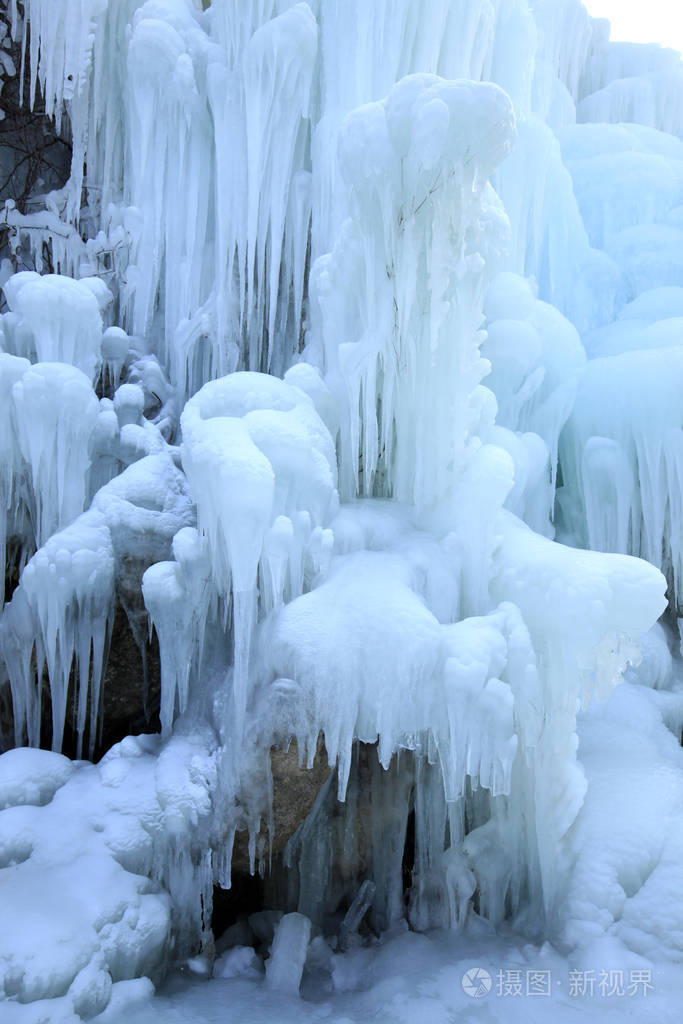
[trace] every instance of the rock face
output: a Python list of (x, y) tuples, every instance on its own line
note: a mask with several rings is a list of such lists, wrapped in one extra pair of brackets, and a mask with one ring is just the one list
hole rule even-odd
[[(286, 751), (273, 748), (270, 752), (273, 795), (272, 805), (273, 819), (272, 845), (269, 856), (274, 859), (283, 853), (285, 847), (300, 825), (305, 821), (312, 809), (316, 799), (332, 772), (327, 760), (327, 753), (321, 736), (311, 770), (300, 766), (297, 744), (294, 739)], [(235, 838), (232, 866), (233, 875), (237, 878), (250, 872), (247, 832), (238, 832)], [(269, 839), (267, 826), (264, 822), (257, 838), (257, 846), (262, 841), (267, 851)]]
[(288, 751), (271, 750), (271, 762), (273, 778), (273, 808), (274, 830), (272, 854), (276, 855), (282, 852), (286, 844), (299, 826), (308, 816), (319, 793), (332, 771), (327, 761), (327, 755), (324, 743), (321, 737), (313, 766), (309, 771), (298, 764), (298, 749), (294, 740)]
[[(61, 131), (52, 120), (37, 108), (32, 111), (19, 93), (22, 80), (19, 70), (24, 69), (23, 90), (24, 99), (30, 92), (31, 77), (28, 62), (23, 60), (20, 40), (12, 39), (6, 3), (0, 13), (0, 39), (5, 43), (0, 73), (4, 117), (0, 123), (0, 142), (2, 174), (2, 200), (11, 199), (22, 212), (33, 208), (28, 204), (38, 190), (44, 192), (62, 188), (68, 178), (71, 159), (71, 148), (66, 120)], [(9, 232), (0, 233), (0, 257), (10, 256)], [(20, 257), (27, 256), (22, 247)]]
[(125, 613), (119, 604), (115, 616), (108, 660), (104, 678), (103, 695), (103, 730), (101, 740), (96, 751), (96, 758), (103, 755), (113, 744), (127, 735), (134, 735), (141, 732), (159, 732), (160, 674), (159, 649), (155, 633), (150, 642), (144, 642), (145, 666), (141, 650), (131, 630)]
[[(121, 606), (117, 605), (103, 685), (103, 710), (101, 735), (95, 747), (93, 760), (97, 761), (117, 742), (129, 735), (159, 731), (160, 675), (159, 650), (156, 634), (149, 643), (143, 637), (144, 663), (142, 651), (133, 634), (126, 615)], [(0, 751), (14, 747), (14, 727), (9, 686), (3, 686), (0, 677)], [(51, 745), (51, 712), (49, 687), (46, 678), (43, 682), (41, 739), (44, 747)], [(70, 707), (65, 725), (63, 752), (69, 756), (76, 756), (76, 730), (74, 702), (70, 700)]]
[[(269, 839), (267, 825), (263, 824), (256, 845), (262, 843), (266, 852), (265, 863), (279, 867), (285, 847), (297, 830), (308, 818), (320, 793), (332, 774), (327, 758), (327, 753), (321, 736), (311, 770), (300, 766), (296, 741), (292, 741), (287, 751), (271, 748), (272, 800), (273, 824), (272, 846), (269, 859), (267, 855)], [(272, 877), (263, 878), (257, 873), (252, 875), (250, 868), (249, 841), (247, 831), (236, 833), (233, 852), (230, 890), (214, 887), (212, 927), (215, 936), (221, 936), (238, 920), (263, 906), (270, 906), (279, 881)]]

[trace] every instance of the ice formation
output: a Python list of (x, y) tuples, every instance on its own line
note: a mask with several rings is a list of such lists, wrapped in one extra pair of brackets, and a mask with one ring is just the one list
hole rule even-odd
[[(0, 928), (0, 993), (19, 1020), (75, 1020), (117, 1013), (176, 962), (291, 1000), (318, 983), (349, 991), (363, 928), (386, 934), (509, 924), (533, 942), (554, 941), (579, 958), (606, 944), (630, 957), (682, 957), (679, 808), (683, 797), (679, 656), (672, 657), (683, 589), (683, 361), (683, 73), (678, 55), (655, 46), (616, 44), (578, 0), (409, 0), (293, 3), (289, 0), (29, 0), (6, 8), (27, 68), (26, 102), (69, 124), (74, 154), (65, 188), (34, 199), (30, 213), (6, 204), (5, 312), (0, 315), (0, 553), (6, 584), (0, 620), (0, 708), (12, 707), (0, 768), (0, 905), (23, 929)], [(160, 734), (124, 738), (93, 765), (105, 724), (104, 680), (117, 607), (143, 655), (154, 635), (160, 651)], [(326, 756), (332, 772), (282, 851), (275, 834), (271, 750), (295, 744), (301, 765)], [(214, 885), (227, 890), (243, 832), (272, 915), (238, 922), (235, 941), (215, 949), (210, 923)], [(130, 682), (148, 711), (147, 672)], [(656, 799), (647, 807), (648, 778), (656, 775)]]

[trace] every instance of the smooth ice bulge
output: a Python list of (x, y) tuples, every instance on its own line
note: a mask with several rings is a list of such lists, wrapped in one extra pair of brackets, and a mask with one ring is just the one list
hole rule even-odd
[[(320, 983), (330, 992), (354, 988), (354, 950), (367, 932), (502, 927), (582, 956), (603, 941), (627, 955), (681, 957), (679, 827), (673, 828), (683, 791), (676, 626), (683, 567), (679, 536), (683, 504), (680, 326), (683, 322), (681, 64), (671, 50), (613, 43), (577, 0), (385, 0), (381, 3), (271, 0), (27, 0), (8, 9), (31, 85), (24, 100), (69, 125), (74, 151), (69, 182), (22, 211), (10, 205), (0, 336), (0, 556), (6, 577), (0, 628), (0, 736), (7, 751), (0, 758), (0, 903), (8, 914), (0, 950), (0, 995), (60, 1020), (88, 1019), (141, 993), (187, 957), (194, 972), (229, 976), (285, 999)], [(127, 737), (104, 753), (107, 668), (116, 621), (146, 658), (150, 637), (160, 650), (160, 693), (156, 699), (145, 671), (125, 682), (142, 713), (158, 700), (160, 732)], [(257, 871), (265, 904), (222, 939), (211, 932), (213, 891)], [(283, 833), (277, 763), (319, 779), (298, 820), (292, 807)], [(646, 799), (650, 777), (662, 781), (653, 812)]]

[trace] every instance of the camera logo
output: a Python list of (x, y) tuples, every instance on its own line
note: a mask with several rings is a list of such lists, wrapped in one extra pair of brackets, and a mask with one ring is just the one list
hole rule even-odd
[(492, 987), (492, 977), (485, 969), (475, 967), (466, 971), (462, 978), (462, 986), (465, 993), (471, 998), (478, 999), (485, 997), (490, 991)]

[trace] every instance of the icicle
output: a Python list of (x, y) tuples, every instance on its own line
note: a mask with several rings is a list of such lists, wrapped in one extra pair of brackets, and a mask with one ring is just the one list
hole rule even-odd
[[(61, 121), (63, 103), (70, 100), (85, 88), (90, 70), (95, 19), (106, 9), (108, 0), (48, 0), (26, 0), (24, 7), (24, 48), (29, 24), (31, 28), (30, 39), (31, 84), (30, 105), (34, 106), (37, 83), (44, 99), (47, 115)], [(18, 19), (15, 7), (13, 25), (16, 30)]]
[(561, 456), (565, 485), (564, 495), (572, 494), (575, 504), (566, 503), (566, 526), (598, 549), (640, 555), (669, 574), (678, 602), (683, 578), (683, 549), (680, 542), (681, 487), (683, 479), (681, 432), (683, 424), (678, 396), (683, 365), (680, 349), (666, 348), (631, 352), (590, 361), (581, 379), (576, 402), (566, 433)]
[[(3, 571), (3, 580), (7, 569), (7, 540), (14, 527), (22, 498), (20, 489), (25, 470), (13, 417), (12, 389), (15, 383), (26, 373), (30, 365), (28, 361), (0, 351), (0, 565)], [(0, 598), (0, 612), (4, 603), (4, 586)]]
[(30, 484), (30, 512), (37, 546), (42, 545), (55, 530), (65, 526), (83, 511), (89, 488), (88, 473), (91, 463), (89, 445), (99, 412), (99, 404), (87, 378), (81, 371), (61, 362), (32, 365), (13, 386), (12, 393), (18, 445), (28, 469)]
[[(513, 118), (507, 97), (494, 86), (442, 81), (434, 76), (411, 76), (395, 86), (386, 101), (362, 108), (346, 118), (340, 134), (340, 164), (349, 190), (351, 215), (333, 253), (318, 269), (315, 282), (329, 382), (343, 411), (341, 485), (344, 496), (372, 495), (378, 484), (383, 494), (429, 507), (457, 480), (478, 415), (471, 394), (487, 370), (478, 355), (480, 312), (484, 284), (482, 255), (492, 244), (481, 224), (494, 199), (485, 189), (486, 178), (512, 144)], [(355, 296), (344, 312), (327, 301), (330, 287), (338, 295)], [(445, 386), (449, 397), (442, 402), (434, 398)]]
[(237, 734), (241, 732), (247, 700), (251, 636), (256, 620), (256, 588), (258, 568), (267, 540), (270, 547), (275, 537), (272, 525), (279, 515), (297, 513), (291, 537), (295, 541), (304, 516), (307, 524), (296, 561), (293, 542), (289, 569), (299, 564), (289, 585), (298, 593), (303, 585), (303, 549), (310, 536), (310, 520), (323, 521), (334, 511), (336, 499), (332, 474), (335, 459), (332, 442), (309, 397), (301, 391), (271, 377), (250, 373), (239, 373), (208, 384), (187, 404), (182, 419), (183, 436), (182, 453), (184, 467), (197, 499), (199, 526), (208, 543), (213, 580), (224, 602), (232, 592), (234, 607), (234, 648), (233, 689)]
[(197, 680), (201, 677), (204, 639), (210, 605), (213, 597), (210, 585), (210, 563), (196, 530), (186, 527), (173, 538), (173, 550), (176, 562), (158, 562), (147, 569), (142, 579), (142, 590), (146, 608), (150, 616), (150, 630), (153, 625), (158, 634), (161, 663), (161, 705), (160, 716), (163, 736), (169, 735), (176, 712), (181, 716), (188, 706), (190, 679)]
[[(299, 138), (309, 111), (310, 90), (317, 49), (317, 24), (307, 3), (299, 3), (256, 30), (245, 50), (243, 64), (247, 162), (245, 280), (247, 295), (256, 281), (255, 295), (249, 295), (245, 328), (249, 333), (265, 331), (268, 339), (267, 350), (249, 354), (249, 368), (268, 369), (271, 363), (279, 309), (283, 299), (285, 317), (290, 295), (279, 296), (287, 200), (296, 155), (301, 159)], [(297, 321), (294, 342), (298, 343), (299, 325)], [(309, 225), (301, 224), (305, 236)], [(308, 178), (299, 181), (307, 185)]]
[[(11, 277), (3, 286), (11, 310), (21, 316), (25, 327), (30, 334), (30, 340), (37, 360), (43, 362), (63, 362), (78, 368), (92, 381), (98, 373), (101, 361), (102, 324), (101, 309), (111, 301), (111, 294), (104, 283), (97, 278), (75, 281), (68, 277), (50, 274), (42, 276), (34, 272), (25, 271)], [(30, 352), (16, 353), (29, 356)]]
[[(29, 562), (21, 576), (20, 585), (9, 607), (7, 633), (3, 632), (3, 649), (14, 691), (27, 686), (26, 694), (19, 707), (25, 709), (29, 731), (29, 742), (38, 744), (39, 736), (31, 709), (37, 707), (33, 694), (42, 688), (42, 665), (47, 667), (52, 705), (52, 749), (61, 750), (67, 711), (67, 699), (73, 667), (77, 706), (78, 757), (82, 749), (88, 700), (90, 704), (89, 750), (91, 757), (95, 745), (104, 650), (113, 615), (114, 563), (111, 536), (102, 516), (96, 510), (84, 514), (63, 531), (54, 534)], [(15, 622), (22, 631), (24, 642), (23, 655), (17, 648)], [(31, 667), (31, 649), (35, 645), (35, 670)]]
[(338, 944), (338, 948), (343, 951), (348, 949), (351, 937), (356, 933), (363, 918), (373, 903), (376, 891), (376, 887), (374, 883), (366, 879), (361, 885), (357, 894), (344, 917), (340, 929)]

